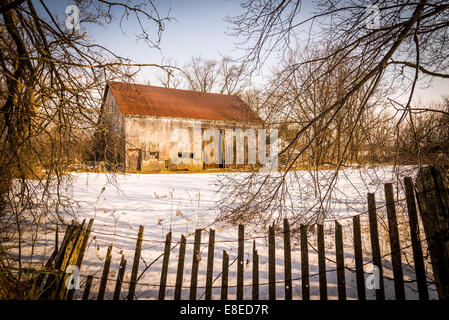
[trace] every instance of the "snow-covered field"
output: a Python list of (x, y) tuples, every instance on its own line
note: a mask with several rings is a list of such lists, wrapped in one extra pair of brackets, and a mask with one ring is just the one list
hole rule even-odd
[[(213, 223), (218, 213), (215, 207), (216, 196), (214, 180), (220, 178), (221, 173), (185, 174), (135, 174), (117, 175), (112, 179), (110, 175), (91, 173), (74, 173), (73, 199), (78, 202), (77, 213), (78, 220), (94, 218), (93, 230), (81, 271), (83, 285), (86, 275), (95, 275), (90, 298), (96, 298), (107, 246), (113, 243), (112, 262), (105, 299), (110, 299), (113, 293), (121, 255), (125, 255), (127, 266), (122, 292), (123, 299), (127, 292), (139, 224), (144, 226), (144, 240), (139, 270), (140, 278), (137, 285), (136, 294), (138, 299), (157, 299), (165, 236), (171, 229), (173, 234), (172, 245), (176, 245), (182, 234), (187, 235), (187, 244), (182, 297), (188, 300), (193, 246), (193, 234), (196, 228), (206, 228), (202, 234), (201, 259), (199, 269), (197, 297), (203, 299), (206, 273), (208, 228), (216, 229), (216, 239), (214, 273), (214, 299), (220, 299), (222, 251), (227, 251), (231, 265), (229, 275), (229, 299), (235, 299), (237, 266), (235, 261), (237, 254), (237, 228)], [(348, 267), (354, 268), (351, 225), (352, 220), (346, 217), (367, 211), (366, 192), (375, 192), (379, 206), (383, 202), (383, 182), (393, 182), (392, 167), (360, 170), (352, 169), (343, 170), (337, 182), (335, 199), (331, 208), (344, 226), (345, 262)], [(252, 244), (255, 237), (259, 258), (260, 284), (260, 299), (268, 299), (268, 263), (266, 230), (255, 230), (249, 223), (246, 227), (245, 256), (245, 299), (251, 299)], [(333, 222), (325, 223), (328, 286), (329, 299), (337, 299), (335, 255)], [(276, 279), (280, 281), (277, 285), (277, 298), (284, 299), (283, 242), (282, 237), (276, 237)], [(300, 248), (294, 239), (292, 255), (293, 263), (293, 299), (301, 299)], [(319, 293), (318, 274), (318, 262), (317, 255), (313, 248), (309, 247), (311, 299), (319, 299)], [(167, 284), (166, 299), (173, 299), (179, 245), (171, 251)], [(407, 299), (418, 299), (413, 269), (407, 265), (403, 256)], [(371, 257), (366, 215), (362, 215), (362, 225), (365, 266), (365, 272), (369, 269)], [(348, 299), (357, 299), (355, 273), (346, 269), (346, 285)], [(387, 299), (394, 299), (393, 280), (384, 279)], [(387, 256), (384, 260), (384, 274), (392, 279), (391, 265)], [(381, 243), (382, 255), (390, 252), (388, 241), (384, 238)], [(316, 248), (315, 236), (311, 234), (309, 238), (310, 244)], [(374, 299), (374, 290), (367, 290), (368, 299)], [(431, 298), (438, 298), (432, 286)], [(410, 258), (411, 247), (404, 251)], [(80, 297), (83, 290), (79, 290), (75, 297)], [(304, 180), (309, 179), (308, 173), (304, 173)], [(49, 242), (53, 235), (47, 234)]]

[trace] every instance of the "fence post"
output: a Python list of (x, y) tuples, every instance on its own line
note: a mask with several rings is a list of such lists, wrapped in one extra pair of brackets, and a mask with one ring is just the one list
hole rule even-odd
[(368, 193), (368, 206), (369, 220), (370, 232), (371, 248), (373, 261), (373, 265), (378, 268), (379, 272), (379, 289), (376, 289), (376, 300), (385, 300), (384, 281), (383, 276), (383, 272), (379, 242), (377, 220), (376, 205), (374, 193)]
[(268, 242), (269, 246), (269, 255), (268, 259), (269, 263), (269, 300), (276, 300), (276, 279), (275, 262), (276, 264), (275, 257), (275, 241), (274, 228), (274, 224), (269, 226), (269, 232), (268, 236), (269, 238)]
[[(60, 246), (54, 259), (53, 266), (55, 268), (59, 268), (61, 265), (62, 261), (64, 257), (64, 253), (67, 249), (67, 247), (72, 239), (75, 233), (76, 233), (77, 225), (75, 221), (72, 221), (70, 225), (67, 227), (62, 241)], [(47, 278), (47, 284), (49, 279), (48, 280)]]
[(208, 250), (207, 271), (206, 281), (206, 285), (205, 300), (211, 300), (212, 298), (212, 290), (213, 274), (214, 252), (215, 234), (215, 230), (211, 229), (210, 230), (209, 237)]
[(221, 300), (227, 300), (228, 294), (228, 281), (229, 261), (229, 257), (225, 250), (223, 250), (222, 270), (222, 276), (221, 295)]
[(89, 275), (86, 280), (85, 287), (83, 293), (82, 300), (88, 300), (92, 283), (93, 277), (92, 275)]
[(195, 233), (193, 254), (192, 263), (191, 279), (190, 290), (189, 299), (192, 300), (196, 300), (197, 286), (197, 282), (198, 272), (199, 262), (201, 259), (200, 253), (201, 233), (201, 229), (196, 229)]
[[(76, 236), (77, 229), (77, 225), (74, 219), (66, 229), (61, 245), (58, 250), (59, 251), (54, 251), (55, 255), (52, 261), (47, 264), (48, 267), (54, 269), (59, 270), (63, 261), (65, 252), (67, 249), (74, 236)], [(50, 299), (57, 284), (58, 279), (56, 274), (50, 273), (47, 278), (44, 284), (43, 289), (43, 293), (41, 297), (42, 299), (46, 300)], [(37, 281), (39, 284), (44, 281), (45, 274)]]
[(416, 179), (417, 195), (418, 202), (431, 260), (434, 278), (440, 300), (449, 300), (449, 239), (448, 235), (449, 225), (449, 183), (439, 170), (432, 166), (421, 168)]
[(137, 276), (139, 264), (141, 254), (143, 237), (144, 228), (143, 225), (140, 225), (137, 239), (135, 252), (130, 281), (128, 297), (128, 300), (134, 300), (135, 291), (137, 279)]
[(337, 273), (337, 277), (338, 299), (341, 300), (346, 300), (346, 285), (345, 280), (344, 257), (343, 242), (342, 233), (342, 229), (341, 224), (335, 221), (335, 233), (336, 251)]
[(300, 226), (300, 232), (301, 254), (301, 268), (302, 290), (302, 300), (310, 300), (310, 295), (309, 272), (308, 251), (307, 230), (307, 226), (302, 224)]
[(121, 288), (125, 271), (126, 267), (126, 261), (124, 256), (122, 253), (121, 261), (119, 267), (119, 269), (116, 284), (113, 297), (113, 300), (119, 300), (120, 298)]
[(292, 300), (292, 282), (291, 261), (291, 240), (290, 227), (289, 223), (287, 219), (284, 219), (284, 268), (285, 290), (285, 300)]
[(324, 231), (324, 227), (321, 223), (317, 227), (317, 242), (318, 246), (319, 278), (319, 282), (320, 300), (328, 300), (327, 287), (326, 263), (325, 260), (325, 252)]
[(83, 241), (81, 246), (79, 255), (77, 261), (77, 265), (80, 269), (84, 258), (84, 256), (87, 246), (90, 235), (90, 234), (92, 230), (94, 220), (95, 219), (91, 218), (86, 229), (86, 233), (84, 237), (83, 236)]
[(409, 219), (410, 235), (412, 243), (414, 262), (416, 277), (420, 300), (428, 300), (429, 298), (424, 262), (421, 243), (420, 238), (420, 234), (415, 200), (413, 184), (411, 177), (405, 177), (404, 180), (405, 189), (407, 205)]
[(365, 281), (364, 277), (363, 262), (363, 253), (361, 237), (360, 216), (353, 216), (353, 227), (354, 247), (354, 251), (356, 270), (356, 278), (357, 284), (358, 300), (366, 300)]
[(258, 253), (256, 249), (256, 243), (254, 239), (253, 242), (253, 261), (252, 278), (253, 282), (252, 283), (252, 296), (253, 300), (259, 300), (259, 265), (258, 267), (259, 262)]
[(172, 233), (171, 231), (166, 235), (166, 239), (165, 243), (163, 260), (161, 272), (160, 284), (159, 289), (158, 300), (164, 300), (165, 296), (166, 284), (167, 278), (168, 266), (170, 253), (171, 241), (172, 237)]
[(405, 292), (404, 287), (402, 266), (401, 257), (401, 252), (399, 235), (397, 221), (395, 206), (394, 202), (393, 187), (391, 183), (386, 183), (384, 186), (385, 190), (386, 202), (387, 210), (389, 235), (391, 254), (391, 259), (393, 268), (395, 295), (396, 300), (405, 300)]
[[(76, 264), (80, 271), (81, 269), (82, 263), (87, 246), (94, 220), (92, 217), (89, 221), (85, 234), (83, 238), (83, 242), (82, 242), (77, 261), (77, 263)], [(72, 300), (74, 295), (75, 289), (70, 289), (67, 296), (67, 300)]]
[(104, 265), (103, 270), (101, 281), (97, 298), (97, 300), (103, 300), (106, 288), (109, 273), (112, 255), (111, 256), (112, 249), (112, 245), (111, 243), (108, 247)]
[(238, 249), (237, 264), (238, 262), (237, 269), (237, 300), (243, 300), (243, 295), (244, 267), (244, 227), (241, 223), (238, 228)]
[(65, 252), (64, 252), (60, 270), (63, 272), (62, 276), (57, 278), (60, 279), (59, 283), (56, 283), (57, 287), (55, 289), (51, 298), (63, 300), (66, 299), (69, 291), (66, 285), (66, 280), (68, 279), (68, 275), (66, 272), (67, 268), (71, 265), (76, 265), (79, 257), (82, 244), (86, 234), (85, 224), (85, 220), (77, 227), (76, 236), (69, 243)]
[(178, 263), (176, 281), (174, 297), (174, 300), (180, 300), (182, 288), (183, 274), (184, 265), (185, 257), (186, 239), (183, 234), (182, 236), (181, 234), (180, 250), (179, 248)]

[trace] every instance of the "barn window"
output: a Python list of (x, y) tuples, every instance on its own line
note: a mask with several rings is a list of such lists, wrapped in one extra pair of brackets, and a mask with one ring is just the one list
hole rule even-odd
[(149, 152), (149, 158), (159, 159), (159, 152), (155, 151), (157, 152)]
[(193, 159), (194, 157), (194, 153), (188, 152), (179, 152), (178, 154), (178, 158), (189, 158)]
[(149, 161), (147, 160), (154, 159), (159, 159), (159, 152), (155, 151), (156, 152), (144, 152), (144, 160)]

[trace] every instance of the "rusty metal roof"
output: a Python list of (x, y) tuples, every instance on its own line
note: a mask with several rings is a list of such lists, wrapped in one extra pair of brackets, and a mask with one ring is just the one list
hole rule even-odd
[(263, 123), (263, 120), (252, 110), (237, 95), (227, 95), (184, 90), (144, 85), (116, 82), (108, 82), (108, 86), (117, 103), (121, 113), (126, 115), (157, 116), (197, 119), (229, 121), (256, 123)]

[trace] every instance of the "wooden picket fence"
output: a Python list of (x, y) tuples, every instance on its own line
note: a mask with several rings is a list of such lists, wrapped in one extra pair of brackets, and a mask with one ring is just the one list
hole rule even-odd
[[(447, 186), (443, 176), (433, 167), (426, 167), (420, 171), (416, 185), (416, 193), (426, 239), (420, 239), (417, 205), (415, 201), (415, 187), (411, 178), (404, 178), (409, 227), (419, 300), (428, 300), (429, 296), (421, 241), (427, 241), (436, 286), (440, 299), (448, 300), (449, 254), (448, 230), (449, 222), (449, 198)], [(73, 223), (68, 229), (62, 243), (60, 251), (54, 257), (53, 267), (61, 271), (57, 282), (54, 275), (50, 275), (47, 280), (47, 294), (43, 298), (62, 299), (72, 299), (74, 291), (63, 287), (68, 275), (63, 273), (70, 264), (75, 264), (80, 267), (93, 221), (92, 219), (87, 227)], [(385, 188), (386, 208), (391, 261), (393, 274), (395, 298), (400, 301), (405, 299), (402, 258), (396, 210), (392, 184), (386, 183)], [(379, 238), (375, 195), (369, 192), (367, 199), (372, 263), (378, 268), (380, 275), (380, 286), (375, 292), (377, 300), (385, 300), (385, 289)], [(358, 300), (365, 300), (366, 298), (360, 215), (352, 217), (353, 244)], [(308, 226), (300, 225), (299, 230), (302, 300), (310, 300), (309, 250)], [(284, 277), (285, 299), (290, 301), (293, 297), (292, 272), (291, 227), (285, 219), (282, 232), (284, 257)], [(342, 225), (335, 220), (335, 241), (338, 300), (346, 300), (344, 252)], [(328, 299), (324, 229), (323, 224), (318, 224), (316, 233), (319, 276), (319, 295), (322, 300)], [(270, 300), (276, 300), (276, 275), (275, 246), (276, 236), (274, 226), (270, 226), (268, 232), (268, 294)], [(244, 226), (239, 224), (238, 234), (236, 297), (238, 301), (244, 299), (244, 247), (245, 239)], [(189, 300), (196, 300), (202, 229), (196, 229), (194, 236), (194, 241), (191, 270)], [(215, 230), (211, 229), (209, 233), (205, 293), (205, 300), (212, 300), (213, 279), (215, 252)], [(139, 227), (127, 298), (129, 300), (135, 299), (136, 287), (143, 240), (144, 226)], [(162, 300), (166, 298), (167, 279), (172, 239), (172, 233), (168, 232), (165, 241), (159, 287), (158, 299)], [(183, 234), (180, 240), (174, 294), (173, 298), (177, 300), (181, 299), (186, 252), (186, 239)], [(254, 240), (252, 250), (252, 300), (259, 300), (259, 256)], [(220, 299), (228, 300), (229, 266), (229, 254), (223, 250), (222, 255), (221, 286)], [(112, 245), (109, 245), (107, 252), (97, 297), (98, 301), (104, 299), (111, 262)], [(114, 301), (120, 298), (127, 262), (122, 254), (113, 295)], [(89, 275), (86, 279), (82, 296), (83, 301), (89, 299), (93, 276)]]

